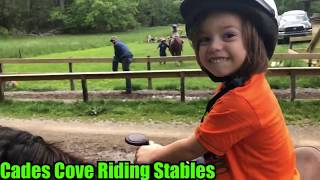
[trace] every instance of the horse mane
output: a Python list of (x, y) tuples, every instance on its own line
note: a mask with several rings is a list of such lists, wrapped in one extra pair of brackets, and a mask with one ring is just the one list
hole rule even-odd
[(53, 144), (47, 143), (43, 138), (39, 136), (35, 136), (28, 132), (8, 127), (4, 127), (0, 126), (0, 162), (8, 162), (14, 164), (21, 165), (27, 162), (34, 164), (47, 164), (52, 165), (56, 162), (63, 162), (66, 164), (80, 164), (84, 163), (84, 160), (74, 156), (60, 149)]

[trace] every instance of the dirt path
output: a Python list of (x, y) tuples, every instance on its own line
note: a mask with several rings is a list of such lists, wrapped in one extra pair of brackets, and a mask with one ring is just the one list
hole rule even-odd
[[(47, 141), (57, 143), (58, 146), (65, 150), (76, 154), (79, 156), (91, 161), (100, 160), (132, 160), (135, 148), (124, 143), (124, 138), (126, 134), (133, 132), (139, 132), (148, 135), (150, 139), (160, 143), (165, 144), (179, 138), (185, 137), (191, 134), (196, 124), (189, 125), (185, 124), (177, 124), (173, 123), (169, 124), (156, 123), (145, 123), (141, 124), (133, 123), (113, 122), (109, 121), (99, 122), (90, 122), (92, 123), (67, 120), (69, 121), (58, 121), (43, 119), (35, 119), (25, 120), (9, 118), (0, 118), (0, 125), (13, 127), (25, 130), (44, 137)], [(320, 146), (320, 126), (308, 126), (304, 127), (294, 126), (290, 125), (289, 129), (292, 135), (294, 143), (297, 145), (313, 145)]]
[(151, 123), (141, 124), (117, 122), (117, 123), (109, 121), (87, 123), (76, 121), (59, 121), (39, 119), (22, 120), (10, 118), (0, 118), (0, 125), (5, 126), (13, 127), (29, 131), (36, 135), (40, 135), (50, 142), (56, 142), (58, 146), (65, 150), (76, 154), (89, 160), (132, 160), (134, 152), (136, 148), (128, 145), (124, 141), (124, 136), (130, 133), (137, 132), (146, 134), (151, 139), (157, 142), (166, 144), (178, 138), (185, 137), (189, 135), (192, 132), (193, 126), (182, 124), (155, 124)]
[[(89, 91), (89, 100), (117, 99), (175, 99), (180, 100), (180, 91), (150, 90), (137, 90), (130, 94), (125, 94), (120, 91)], [(82, 100), (82, 91), (56, 91), (40, 92), (20, 91), (16, 91), (10, 92), (10, 91), (5, 93), (6, 99), (20, 100), (27, 101), (40, 101), (47, 100), (54, 101), (52, 100), (59, 101), (70, 102)], [(296, 88), (296, 99), (320, 99), (320, 89), (306, 88)], [(205, 98), (211, 98), (213, 95), (213, 91), (209, 90), (186, 90), (186, 100), (191, 100)], [(290, 99), (290, 89), (272, 89), (278, 99)]]

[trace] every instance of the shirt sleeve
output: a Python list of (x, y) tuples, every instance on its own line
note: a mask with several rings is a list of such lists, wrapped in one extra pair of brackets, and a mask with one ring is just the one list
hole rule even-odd
[(242, 140), (246, 137), (255, 132), (260, 126), (258, 118), (255, 112), (248, 102), (242, 97), (233, 93), (230, 91), (219, 99), (217, 101), (214, 106), (211, 110), (207, 115), (204, 120), (197, 128), (195, 132), (195, 136), (199, 143), (215, 154), (219, 155), (223, 155), (235, 144)]

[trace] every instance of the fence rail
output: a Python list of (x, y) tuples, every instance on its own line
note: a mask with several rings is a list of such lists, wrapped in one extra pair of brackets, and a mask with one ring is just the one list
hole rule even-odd
[[(202, 70), (198, 69), (189, 69), (187, 70), (168, 70), (146, 71), (140, 71), (118, 72), (96, 72), (74, 73), (56, 73), (34, 74), (0, 74), (0, 101), (3, 101), (5, 99), (4, 94), (4, 87), (3, 85), (5, 81), (26, 81), (49, 80), (81, 80), (82, 89), (83, 95), (83, 99), (86, 103), (89, 99), (88, 96), (87, 79), (107, 79), (132, 78), (180, 78), (180, 98), (183, 103), (185, 100), (185, 77), (205, 77), (206, 75)], [(291, 100), (292, 102), (295, 98), (296, 92), (296, 76), (316, 76), (320, 75), (320, 68), (316, 67), (312, 68), (269, 68), (267, 74), (269, 76), (290, 76)]]
[[(76, 63), (111, 63), (113, 59), (111, 58), (103, 58), (99, 57), (95, 58), (94, 57), (88, 58), (73, 58), (57, 58), (45, 59), (23, 58), (25, 59), (17, 58), (6, 58), (0, 59), (0, 74), (4, 74), (4, 68), (5, 64), (63, 64), (68, 63), (68, 72), (73, 74), (73, 64)], [(164, 61), (169, 62), (173, 62), (194, 61), (196, 56), (170, 56), (168, 57), (138, 57), (133, 59), (133, 63), (146, 63), (146, 68), (149, 72), (152, 69), (151, 64), (157, 62)], [(320, 59), (320, 53), (301, 53), (297, 54), (287, 53), (277, 53), (273, 55), (271, 61), (280, 61), (286, 59), (296, 60), (301, 59), (309, 59), (309, 64), (311, 59)], [(152, 84), (152, 78), (148, 76), (148, 89), (153, 89)], [(75, 90), (74, 82), (71, 78), (70, 83), (70, 89)]]
[[(69, 57), (71, 58), (1, 58), (0, 60), (0, 64), (51, 64), (72, 63), (111, 63), (113, 59), (109, 57), (107, 58), (96, 57), (84, 58), (75, 58)], [(191, 55), (192, 56), (178, 56), (156, 57), (137, 57), (133, 59), (133, 62), (138, 63), (154, 62), (167, 61), (173, 61), (171, 62), (180, 61), (193, 61), (195, 60), (195, 56)], [(271, 61), (275, 61), (289, 59), (320, 59), (320, 53), (301, 53), (297, 54), (279, 53), (275, 53), (272, 58)]]

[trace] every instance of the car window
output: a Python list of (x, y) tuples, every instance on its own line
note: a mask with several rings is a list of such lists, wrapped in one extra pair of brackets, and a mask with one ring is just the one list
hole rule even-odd
[(290, 21), (308, 21), (308, 18), (306, 16), (302, 15), (285, 15), (287, 16), (283, 16), (282, 15), (281, 20)]

